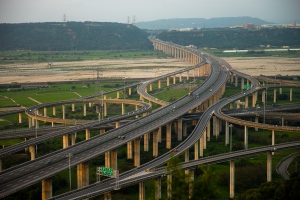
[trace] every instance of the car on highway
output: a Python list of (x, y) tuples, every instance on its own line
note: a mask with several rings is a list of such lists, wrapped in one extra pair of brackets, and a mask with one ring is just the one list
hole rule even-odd
[(174, 149), (173, 152), (176, 153), (179, 151), (176, 149)]
[(127, 137), (125, 136), (118, 136), (118, 139), (125, 139)]
[(210, 92), (212, 92), (212, 89), (210, 89)]

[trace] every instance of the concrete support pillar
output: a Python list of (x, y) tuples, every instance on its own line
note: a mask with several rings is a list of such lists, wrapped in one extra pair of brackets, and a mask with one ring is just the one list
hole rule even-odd
[(241, 89), (244, 89), (244, 78), (241, 78)]
[(157, 139), (158, 137), (158, 142), (161, 143), (162, 139), (162, 132), (161, 127), (158, 128), (158, 132)]
[(112, 200), (111, 194), (112, 193), (108, 192), (104, 194), (104, 200)]
[(282, 88), (279, 88), (279, 94), (282, 94)]
[(178, 118), (178, 124), (177, 122), (178, 127), (177, 131), (178, 141), (182, 141), (182, 118)]
[(284, 126), (284, 117), (281, 117), (281, 125)]
[(132, 90), (129, 86), (128, 91), (128, 95), (131, 96), (132, 92)]
[(140, 166), (140, 139), (138, 138), (139, 139), (135, 139), (134, 142), (134, 166), (136, 166), (136, 167)]
[(28, 115), (28, 127), (31, 128), (32, 126), (32, 117), (31, 119)]
[(290, 88), (290, 101), (292, 101), (292, 88)]
[(35, 146), (31, 146), (30, 145), (29, 150), (31, 156), (31, 160), (34, 160), (35, 158)]
[(158, 155), (158, 137), (157, 139), (158, 132), (159, 131), (155, 130), (153, 132), (153, 157), (157, 157)]
[(42, 180), (42, 200), (46, 200), (52, 197), (52, 178), (50, 178)]
[(107, 103), (105, 101), (103, 104), (103, 108), (104, 116), (107, 116)]
[(75, 145), (76, 141), (76, 139), (77, 133), (75, 132), (76, 133), (72, 133), (71, 136), (71, 146)]
[(115, 98), (119, 99), (120, 97), (120, 91), (117, 91), (117, 97)]
[(89, 185), (89, 163), (87, 162), (83, 163), (81, 163), (77, 165), (77, 185), (78, 189), (85, 187)]
[(230, 187), (229, 185), (230, 189), (230, 198), (232, 199), (234, 198), (235, 184), (235, 162), (234, 160), (230, 160)]
[(132, 151), (133, 153), (132, 148), (132, 141), (128, 141), (130, 142), (127, 142), (127, 159), (132, 159)]
[(161, 89), (161, 80), (158, 80), (158, 89)]
[(167, 123), (166, 126), (166, 147), (167, 149), (171, 149), (171, 123)]
[(149, 89), (150, 93), (153, 89), (153, 85), (151, 84), (153, 83), (149, 84), (149, 88), (150, 87)]
[(72, 103), (72, 112), (76, 111), (75, 110), (75, 103)]
[(207, 141), (210, 141), (210, 133), (211, 135), (210, 131), (211, 127), (210, 129), (211, 124), (210, 126), (210, 121), (208, 121), (206, 129), (207, 129)]
[(229, 143), (229, 122), (225, 121), (225, 145), (226, 147)]
[(144, 134), (144, 151), (149, 151), (149, 133), (145, 133), (147, 134)]
[(247, 149), (248, 149), (248, 128), (246, 125), (244, 128), (244, 148)]
[[(255, 123), (258, 123), (258, 116), (256, 116), (255, 119)], [(255, 131), (258, 131), (258, 129), (259, 128), (255, 127)]]
[(85, 134), (86, 132), (86, 140), (90, 139), (90, 129), (86, 129)]
[(44, 113), (44, 117), (47, 117), (47, 107), (45, 107), (43, 108), (44, 112), (43, 115)]
[(265, 101), (265, 97), (266, 91), (264, 90), (262, 90), (262, 100), (263, 104)]
[(252, 95), (252, 107), (256, 107), (257, 96), (257, 92), (254, 92)]
[(187, 71), (186, 74), (186, 80), (189, 80), (189, 71)]
[(89, 103), (89, 107), (92, 107), (92, 103), (90, 101)]
[(125, 106), (123, 102), (122, 104), (122, 115), (126, 114), (125, 113)]
[(203, 149), (206, 149), (207, 143), (207, 132), (205, 128), (203, 135)]
[(213, 135), (217, 137), (215, 138), (218, 139), (219, 135), (220, 126), (219, 119), (215, 116), (213, 116)]
[(245, 108), (248, 108), (249, 106), (249, 97), (247, 96), (245, 96)]
[(277, 91), (276, 93), (277, 89), (274, 89), (274, 97), (273, 101), (274, 103), (278, 100), (276, 99), (277, 97), (277, 93), (276, 95)]
[(173, 78), (173, 84), (176, 84), (176, 75), (174, 75)]
[(65, 119), (65, 105), (62, 105), (62, 119)]
[(159, 178), (155, 178), (155, 200), (157, 200), (161, 199), (161, 177), (157, 177)]
[(233, 103), (230, 103), (230, 109), (233, 109)]
[(113, 170), (117, 170), (117, 149), (113, 149), (115, 150), (110, 151), (110, 156), (111, 158), (110, 159), (111, 163), (111, 167)]
[(83, 106), (83, 115), (86, 116), (86, 103), (84, 103)]
[(194, 145), (194, 160), (198, 160), (199, 158), (199, 142), (197, 141)]
[(53, 116), (56, 116), (56, 107), (54, 107), (56, 106), (52, 107), (52, 110)]
[[(272, 130), (272, 145), (275, 145), (275, 132), (276, 131)], [(274, 151), (273, 150), (272, 155), (274, 155)]]
[(63, 148), (67, 148), (69, 145), (69, 134), (65, 134), (67, 135), (63, 135)]
[(144, 182), (140, 182), (139, 185), (139, 200), (145, 200), (145, 183)]
[(18, 117), (19, 121), (18, 121), (21, 125), (22, 121), (22, 113), (18, 113)]
[(272, 156), (271, 152), (267, 152), (267, 182), (273, 181), (272, 180)]
[(119, 126), (119, 122), (117, 122), (119, 121), (115, 122), (115, 128), (118, 128)]
[(199, 140), (200, 144), (198, 145), (200, 145), (199, 154), (200, 157), (203, 157), (204, 141), (204, 136), (203, 134), (200, 138), (200, 142)]
[(167, 77), (166, 83), (168, 87), (170, 84), (170, 77)]

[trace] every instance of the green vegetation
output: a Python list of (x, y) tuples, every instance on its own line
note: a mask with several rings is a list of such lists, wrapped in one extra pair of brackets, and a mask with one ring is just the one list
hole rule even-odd
[[(195, 30), (187, 32), (171, 31), (167, 32), (163, 32), (156, 37), (160, 39), (166, 41), (172, 41), (178, 44), (186, 46), (192, 44), (200, 48), (209, 47), (207, 48), (228, 49), (259, 49), (261, 45), (270, 45), (273, 47), (279, 47), (286, 46), (295, 47), (300, 46), (300, 29), (281, 28), (273, 29), (249, 30), (243, 29), (239, 29), (220, 28), (216, 29), (207, 29)], [(294, 52), (290, 51), (289, 53), (294, 54), (299, 56), (299, 52)]]
[[(55, 51), (51, 50), (47, 51), (35, 51), (21, 50), (23, 51), (15, 50), (11, 50), (9, 51), (0, 51), (0, 64), (18, 63), (29, 62), (39, 62), (43, 63), (48, 62), (53, 64), (51, 68), (55, 69), (61, 67), (55, 65), (55, 62), (60, 62), (79, 61), (90, 60), (113, 59), (120, 59), (139, 58), (150, 57), (161, 58), (165, 58), (169, 56), (159, 51), (143, 50), (86, 50), (64, 51)], [(79, 67), (83, 67), (86, 69), (90, 69), (86, 66), (77, 66)], [(94, 67), (90, 67), (91, 71), (96, 69)], [(68, 68), (64, 68), (64, 70), (68, 70)], [(72, 70), (75, 70), (73, 66)]]
[(45, 23), (33, 23), (11, 24), (0, 24), (0, 41), (1, 45), (0, 50), (21, 50), (60, 51), (91, 50), (131, 50), (152, 49), (153, 47), (151, 43), (147, 38), (147, 33), (136, 27), (131, 25), (115, 23), (95, 22), (66, 22), (66, 24), (54, 22), (47, 22)]

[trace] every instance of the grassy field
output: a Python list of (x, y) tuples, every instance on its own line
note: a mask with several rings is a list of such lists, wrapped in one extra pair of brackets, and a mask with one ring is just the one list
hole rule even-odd
[(160, 51), (137, 51), (139, 50), (133, 51), (126, 51), (118, 50), (120, 51), (102, 50), (88, 50), (86, 51), (82, 50), (80, 51), (0, 51), (0, 65), (2, 64), (17, 63), (26, 61), (27, 62), (61, 62), (76, 61), (91, 60), (112, 59), (116, 59), (120, 58), (124, 59), (129, 58), (144, 58), (146, 57), (165, 58), (169, 56)]

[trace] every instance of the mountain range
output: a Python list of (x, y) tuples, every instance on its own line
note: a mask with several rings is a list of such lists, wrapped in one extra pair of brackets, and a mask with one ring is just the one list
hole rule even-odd
[(218, 28), (223, 27), (238, 26), (242, 26), (245, 22), (248, 23), (254, 23), (255, 25), (272, 24), (274, 24), (272, 22), (268, 22), (260, 19), (258, 18), (246, 17), (224, 17), (220, 18), (212, 18), (208, 19), (202, 18), (182, 18), (166, 19), (162, 19), (153, 21), (143, 22), (139, 22), (135, 24), (138, 28), (145, 29), (170, 29), (191, 28)]

